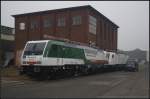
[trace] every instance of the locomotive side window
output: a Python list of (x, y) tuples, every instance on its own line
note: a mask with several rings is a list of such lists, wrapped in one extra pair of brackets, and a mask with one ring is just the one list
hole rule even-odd
[(53, 44), (50, 49), (48, 55), (48, 57), (62, 57), (62, 47), (59, 45), (57, 45)]
[(71, 58), (80, 59), (84, 58), (84, 51), (82, 49), (76, 48), (71, 47), (67, 46), (60, 45), (52, 44), (51, 47), (50, 46), (48, 53), (47, 51), (47, 56), (49, 57), (53, 57), (57, 58), (55, 57), (60, 58)]
[(52, 45), (50, 54), (52, 55), (50, 56), (57, 57), (57, 54), (58, 50), (57, 45)]

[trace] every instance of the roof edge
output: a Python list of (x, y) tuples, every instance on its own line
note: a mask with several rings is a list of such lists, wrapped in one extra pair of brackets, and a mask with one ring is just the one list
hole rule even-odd
[(54, 9), (50, 10), (40, 11), (36, 12), (38, 11), (34, 12), (26, 13), (22, 14), (10, 15), (14, 17), (25, 15), (35, 14), (44, 13), (51, 11), (57, 11), (55, 10), (59, 11), (71, 9), (82, 8), (92, 7), (89, 5), (84, 5), (82, 6), (78, 6), (65, 8)]
[(103, 17), (105, 18), (114, 25), (118, 28), (120, 27), (117, 25), (108, 18), (101, 13), (90, 5), (84, 5), (82, 6), (78, 6), (65, 8), (62, 8), (49, 10), (36, 12), (27, 13), (21, 14), (11, 15), (12, 17), (16, 17), (26, 15), (30, 15), (44, 13), (48, 13), (50, 11), (60, 11), (72, 9), (83, 8), (87, 8), (91, 9), (102, 16)]
[(105, 18), (114, 25), (118, 28), (120, 27), (117, 25), (115, 24), (117, 23), (115, 23), (105, 16), (97, 10), (91, 6), (89, 5), (90, 8), (99, 14), (103, 17)]

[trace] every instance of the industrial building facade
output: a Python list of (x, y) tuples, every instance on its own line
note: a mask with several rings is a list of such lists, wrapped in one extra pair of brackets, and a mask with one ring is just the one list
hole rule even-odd
[(117, 51), (117, 32), (118, 26), (111, 21), (99, 12), (92, 7), (88, 5), (84, 6), (60, 9), (44, 11), (31, 13), (21, 14), (12, 16), (15, 17), (15, 32), (16, 34), (15, 38), (16, 46), (15, 50), (16, 54), (16, 58), (17, 62), (19, 60), (18, 58), (25, 45), (26, 41), (33, 40), (39, 40), (48, 39), (47, 36), (52, 36), (60, 38), (69, 39), (69, 40), (88, 44), (91, 43), (97, 46), (98, 48), (103, 49), (109, 51)]

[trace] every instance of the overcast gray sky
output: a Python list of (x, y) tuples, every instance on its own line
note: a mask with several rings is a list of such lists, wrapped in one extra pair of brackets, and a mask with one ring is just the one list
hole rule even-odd
[(54, 9), (71, 7), (85, 5), (90, 5), (96, 9), (101, 13), (118, 25), (120, 27), (118, 30), (118, 49), (127, 50), (132, 50), (138, 48), (145, 50), (149, 50), (149, 2), (147, 1), (1, 1), (1, 25), (10, 26), (10, 27), (14, 27), (14, 19), (11, 15), (27, 13)]

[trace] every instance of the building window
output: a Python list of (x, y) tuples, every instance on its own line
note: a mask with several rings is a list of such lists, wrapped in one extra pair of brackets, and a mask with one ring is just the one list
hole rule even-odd
[(36, 20), (32, 20), (34, 21), (31, 21), (31, 29), (35, 29), (38, 28), (38, 22)]
[(23, 23), (19, 23), (19, 29), (21, 30), (25, 30), (25, 23), (21, 22)]
[(96, 18), (92, 16), (89, 16), (89, 32), (93, 34), (96, 34), (96, 30), (97, 24), (96, 25), (97, 21)]
[(59, 18), (58, 19), (58, 24), (56, 25), (61, 26), (65, 26), (65, 18), (63, 17)]
[(71, 19), (73, 20), (73, 25), (80, 25), (81, 23), (81, 16), (75, 16)]
[(52, 20), (50, 18), (46, 18), (45, 20), (44, 18), (43, 25), (46, 29), (47, 28), (51, 26), (52, 26)]

